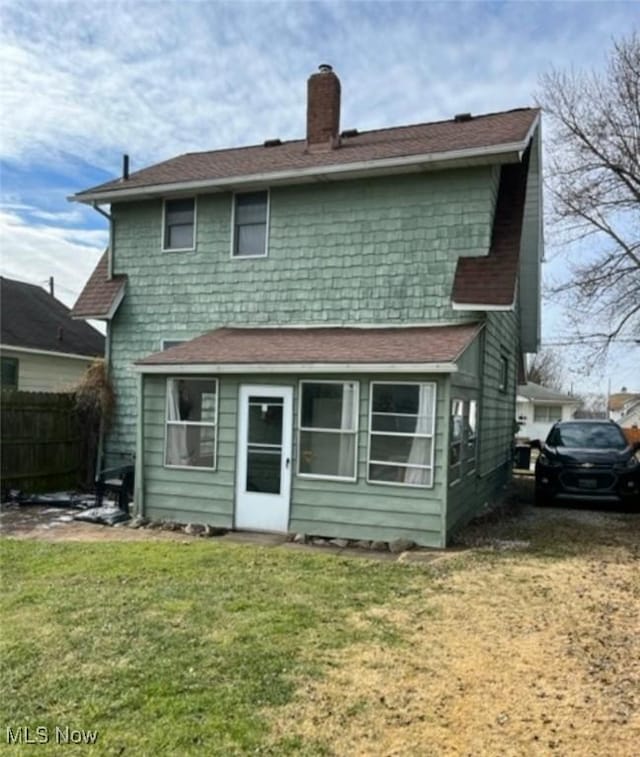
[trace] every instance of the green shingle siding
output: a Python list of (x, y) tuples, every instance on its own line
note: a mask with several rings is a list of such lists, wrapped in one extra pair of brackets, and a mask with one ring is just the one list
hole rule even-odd
[(231, 258), (231, 193), (198, 197), (196, 250), (191, 252), (162, 252), (162, 201), (134, 202), (114, 206), (115, 232), (114, 272), (128, 274), (127, 294), (112, 324), (111, 342), (113, 375), (118, 398), (115, 421), (106, 446), (112, 452), (131, 452), (134, 446), (136, 381), (130, 367), (136, 359), (159, 349), (162, 337), (190, 338), (222, 325), (387, 323), (394, 324), (461, 320), (467, 316), (451, 309), (450, 292), (458, 255), (486, 254), (489, 244), (494, 200), (492, 167), (286, 188), (271, 189), (269, 255), (265, 258), (241, 260)]
[[(446, 518), (448, 535), (465, 523), (485, 504), (497, 497), (510, 478), (513, 443), (513, 422), (515, 418), (515, 398), (517, 378), (518, 332), (518, 321), (515, 312), (489, 312), (486, 318), (486, 325), (482, 335), (481, 382), (479, 394), (480, 406), (477, 466), (476, 474), (464, 477), (458, 482), (448, 488)], [(454, 375), (452, 379), (451, 395), (466, 398), (474, 398), (474, 393)], [(506, 391), (502, 391), (498, 388), (501, 369), (501, 355), (508, 357), (509, 370)]]
[[(350, 482), (303, 478), (297, 475), (297, 396), (299, 387), (297, 377), (281, 376), (273, 378), (225, 376), (219, 377), (218, 469), (214, 471), (171, 469), (163, 467), (164, 437), (164, 406), (166, 387), (166, 377), (147, 376), (145, 381), (144, 468), (145, 514), (151, 518), (204, 523), (231, 528), (233, 524), (237, 430), (237, 401), (240, 385), (244, 383), (274, 384), (294, 387), (293, 469), (290, 518), (290, 529), (320, 536), (388, 540), (398, 537), (409, 538), (424, 546), (443, 546), (444, 522), (442, 510), (446, 480), (446, 459), (436, 451), (434, 485), (431, 489), (413, 487), (378, 485), (366, 483), (369, 386), (370, 380), (391, 380), (387, 377), (360, 377), (360, 393), (358, 451), (358, 481)], [(397, 376), (398, 381), (437, 381), (436, 450), (440, 450), (444, 442), (444, 389), (447, 379), (440, 377)], [(325, 376), (338, 379), (354, 377)]]

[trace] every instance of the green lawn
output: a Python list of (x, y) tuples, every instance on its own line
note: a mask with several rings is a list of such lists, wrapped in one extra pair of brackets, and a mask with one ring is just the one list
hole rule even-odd
[[(357, 613), (422, 590), (428, 575), (418, 568), (324, 555), (209, 542), (85, 543), (54, 544), (31, 541), (4, 540), (0, 543), (2, 568), (1, 616), (2, 644), (0, 744), (9, 754), (59, 754), (66, 748), (55, 743), (55, 727), (99, 731), (96, 745), (71, 748), (76, 753), (108, 755), (325, 754), (331, 750), (323, 742), (286, 738), (275, 743), (269, 735), (269, 713), (292, 698), (297, 676), (324, 675), (327, 653), (362, 640), (393, 645), (400, 642), (385, 622), (362, 627), (352, 620)], [(6, 730), (27, 726), (34, 740), (36, 727), (47, 727), (50, 743), (30, 747), (6, 746)]]

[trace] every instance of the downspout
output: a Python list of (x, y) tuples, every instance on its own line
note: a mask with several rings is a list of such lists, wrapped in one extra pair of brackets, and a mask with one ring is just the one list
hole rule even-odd
[(144, 374), (140, 373), (138, 377), (137, 422), (136, 434), (137, 432), (135, 465), (134, 506), (135, 514), (139, 517), (143, 517), (144, 513), (144, 405)]
[[(112, 215), (100, 208), (97, 202), (93, 202), (92, 207), (109, 221), (109, 238), (107, 260), (107, 278), (110, 280), (113, 276), (113, 254), (115, 235), (114, 219)], [(96, 469), (96, 481), (97, 481), (104, 466), (104, 438), (105, 434), (104, 421), (101, 417), (100, 423), (98, 445)], [(111, 334), (111, 325), (109, 320), (106, 320), (105, 351), (104, 362), (105, 360), (105, 372), (108, 380), (110, 374)]]
[(106, 218), (109, 223), (109, 234), (108, 257), (108, 266), (107, 277), (110, 281), (113, 277), (113, 262), (115, 241), (114, 226), (115, 226), (113, 216), (105, 211), (94, 201), (92, 204), (93, 209)]

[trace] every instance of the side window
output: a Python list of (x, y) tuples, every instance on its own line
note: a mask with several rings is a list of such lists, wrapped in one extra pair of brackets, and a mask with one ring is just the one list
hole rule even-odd
[(234, 257), (261, 257), (267, 255), (267, 236), (269, 195), (268, 191), (234, 194), (233, 219), (233, 238), (232, 253)]
[(218, 383), (216, 379), (194, 378), (169, 378), (167, 382), (165, 467), (199, 468), (216, 469), (217, 411)]
[(461, 479), (464, 474), (472, 473), (476, 467), (477, 423), (477, 400), (471, 400), (453, 399), (451, 403), (450, 418), (449, 476), (450, 485)]
[(450, 472), (449, 477), (450, 483), (458, 480), (461, 476), (462, 467), (463, 445), (464, 405), (464, 401), (460, 399), (453, 399), (451, 403), (450, 422), (450, 437), (449, 460)]
[(358, 382), (302, 381), (300, 385), (299, 420), (299, 448), (298, 475), (356, 480), (358, 415)]
[(0, 385), (2, 389), (18, 389), (18, 383), (19, 363), (18, 359), (10, 357), (1, 357), (1, 378)]
[(509, 369), (509, 365), (508, 358), (503, 355), (500, 359), (500, 365), (499, 390), (506, 393), (508, 386)]
[(195, 219), (196, 215), (195, 198), (165, 200), (164, 209), (163, 251), (193, 250), (195, 246)]
[(371, 386), (369, 437), (368, 482), (410, 486), (429, 487), (433, 485), (435, 413), (436, 403), (436, 385), (432, 383), (397, 383), (373, 382)]

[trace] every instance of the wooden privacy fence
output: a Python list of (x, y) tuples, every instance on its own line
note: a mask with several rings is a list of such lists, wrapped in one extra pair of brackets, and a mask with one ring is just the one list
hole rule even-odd
[(27, 493), (38, 493), (77, 488), (91, 479), (90, 469), (93, 462), (88, 454), (90, 444), (88, 440), (93, 431), (82, 424), (74, 409), (74, 394), (37, 393), (10, 391), (3, 391), (1, 398), (1, 466), (2, 490), (17, 489)]

